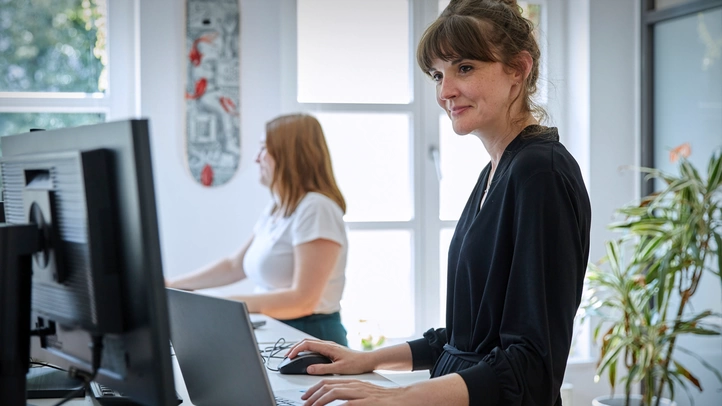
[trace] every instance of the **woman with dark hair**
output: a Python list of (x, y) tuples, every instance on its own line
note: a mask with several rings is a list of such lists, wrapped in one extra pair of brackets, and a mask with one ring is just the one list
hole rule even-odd
[(260, 167), (260, 182), (270, 189), (273, 198), (255, 225), (253, 234), (237, 253), (186, 276), (167, 282), (167, 286), (180, 289), (198, 289), (222, 286), (248, 278), (257, 285), (253, 295), (238, 295), (230, 298), (245, 302), (250, 312), (260, 312), (282, 321), (317, 338), (347, 346), (346, 332), (340, 320), (340, 302), (344, 288), (348, 243), (343, 217), (346, 206), (333, 174), (330, 156), (321, 126), (315, 118), (308, 115), (297, 114), (278, 117), (267, 124), (266, 135), (256, 159)]
[(427, 28), (417, 49), (417, 63), (436, 85), (437, 102), (448, 115), (458, 135), (470, 134), (480, 139), (492, 160), (481, 173), (458, 223), (449, 248), (446, 328), (427, 331), (421, 339), (367, 353), (356, 352), (326, 342), (306, 340), (296, 345), (288, 354), (292, 359), (301, 351), (316, 351), (329, 356), (335, 363), (309, 366), (309, 374), (355, 374), (378, 369), (407, 370), (431, 369), (431, 380), (400, 388), (381, 388), (366, 382), (326, 379), (305, 392), (306, 405), (323, 405), (335, 399), (354, 399), (353, 405), (561, 405), (560, 390), (571, 345), (574, 317), (580, 302), (589, 249), (591, 210), (584, 182), (576, 161), (559, 141), (557, 129), (538, 124), (545, 114), (532, 100), (539, 74), (539, 49), (530, 24), (514, 0), (453, 0), (436, 21)]

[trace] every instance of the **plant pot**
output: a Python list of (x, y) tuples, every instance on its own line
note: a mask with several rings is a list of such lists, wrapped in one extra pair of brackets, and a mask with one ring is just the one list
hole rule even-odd
[[(592, 406), (626, 406), (625, 395), (619, 394), (613, 396), (601, 396), (596, 398), (592, 400)], [(641, 406), (642, 397), (641, 395), (631, 395), (630, 398), (629, 406)], [(666, 398), (662, 398), (660, 401), (660, 406), (677, 406), (676, 402), (674, 402)], [(656, 406), (654, 401), (653, 404), (647, 406)]]

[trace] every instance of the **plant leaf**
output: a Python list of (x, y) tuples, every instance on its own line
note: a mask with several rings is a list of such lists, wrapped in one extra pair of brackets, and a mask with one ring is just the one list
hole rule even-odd
[(673, 362), (678, 372), (680, 373), (690, 382), (696, 387), (697, 387), (699, 391), (703, 391), (703, 389), (698, 379), (693, 375), (683, 366), (675, 360), (673, 360)]
[(722, 182), (722, 151), (719, 151), (711, 156), (708, 168), (708, 181), (707, 188), (708, 192), (712, 192), (718, 188)]
[(714, 233), (714, 238), (716, 243), (717, 249), (718, 271), (718, 275), (720, 275), (720, 279), (722, 283), (722, 237), (719, 233), (715, 232)]
[(722, 375), (718, 369), (709, 363), (703, 358), (697, 354), (681, 346), (677, 345), (676, 349), (697, 359), (704, 367), (715, 374), (719, 382), (722, 383)]

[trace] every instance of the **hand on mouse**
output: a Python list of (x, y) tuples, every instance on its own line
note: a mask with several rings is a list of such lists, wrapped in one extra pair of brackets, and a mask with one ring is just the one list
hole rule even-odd
[(324, 341), (312, 339), (305, 339), (292, 347), (289, 351), (286, 356), (290, 358), (295, 358), (301, 351), (310, 351), (322, 354), (330, 358), (334, 362), (331, 364), (318, 364), (307, 367), (307, 374), (315, 375), (336, 374), (359, 374), (373, 371), (375, 365), (368, 353), (353, 350), (330, 341)]

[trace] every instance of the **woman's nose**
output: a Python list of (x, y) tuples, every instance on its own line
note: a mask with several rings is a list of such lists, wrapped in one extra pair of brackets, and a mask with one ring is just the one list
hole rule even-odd
[(440, 83), (438, 87), (438, 97), (443, 100), (447, 100), (452, 98), (457, 95), (457, 88), (453, 80), (448, 78), (443, 78)]

